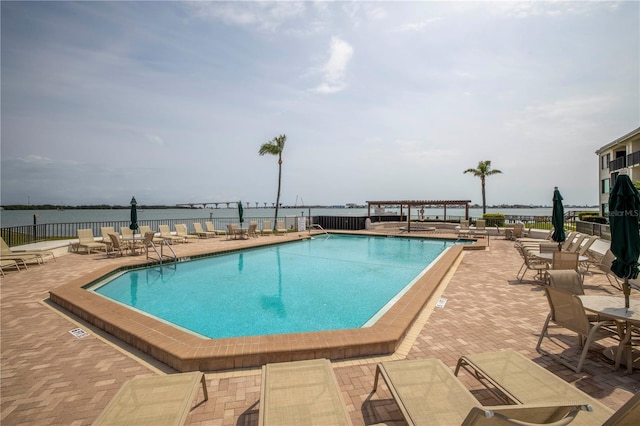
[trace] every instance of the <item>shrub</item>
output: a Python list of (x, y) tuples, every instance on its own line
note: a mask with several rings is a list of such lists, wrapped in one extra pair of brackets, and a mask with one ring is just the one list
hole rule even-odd
[(505, 216), (504, 214), (496, 213), (485, 213), (484, 215), (483, 213), (483, 218), (486, 222), (486, 226), (488, 227), (492, 227), (496, 226), (503, 227), (505, 223)]
[(581, 211), (583, 212), (578, 212), (578, 214), (577, 216), (579, 220), (586, 220), (583, 218), (587, 217), (594, 216), (599, 216), (599, 213), (594, 211)]
[(587, 222), (597, 223), (602, 224), (606, 224), (608, 220), (604, 217), (591, 214), (593, 215), (587, 216), (583, 216), (580, 220)]

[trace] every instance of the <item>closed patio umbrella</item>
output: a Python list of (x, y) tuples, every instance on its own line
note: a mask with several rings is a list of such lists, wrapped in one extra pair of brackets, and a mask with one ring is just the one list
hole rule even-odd
[(629, 302), (630, 288), (627, 280), (637, 278), (639, 271), (638, 259), (640, 255), (640, 238), (638, 220), (638, 213), (640, 209), (640, 195), (627, 174), (619, 174), (616, 179), (609, 198), (609, 218), (611, 237), (611, 251), (616, 257), (611, 266), (611, 271), (617, 276), (623, 280), (623, 290), (625, 298), (625, 307), (629, 309)]
[(239, 219), (240, 224), (242, 224), (244, 220), (243, 217), (243, 210), (242, 203), (240, 200), (237, 205), (238, 205), (238, 209)]
[(132, 197), (130, 204), (131, 204), (130, 219), (131, 222), (129, 227), (134, 233), (134, 235), (137, 229), (138, 231), (137, 214), (137, 203), (135, 199), (135, 197)]
[(559, 249), (561, 248), (562, 244), (566, 239), (566, 235), (564, 227), (564, 215), (563, 198), (560, 193), (557, 187), (555, 186), (553, 196), (552, 219), (552, 224), (554, 228), (554, 231), (552, 235), (552, 240), (558, 243)]

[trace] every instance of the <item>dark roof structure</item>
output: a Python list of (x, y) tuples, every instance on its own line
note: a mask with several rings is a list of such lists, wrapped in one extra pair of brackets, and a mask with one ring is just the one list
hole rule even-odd
[(446, 221), (447, 207), (452, 205), (457, 206), (465, 205), (465, 218), (469, 220), (469, 205), (472, 200), (385, 200), (381, 201), (367, 201), (368, 205), (368, 217), (371, 218), (371, 206), (381, 207), (384, 206), (400, 206), (400, 217), (403, 217), (403, 209), (406, 205), (408, 209), (407, 218), (407, 231), (410, 232), (411, 226), (410, 222), (411, 212), (411, 206), (426, 206), (443, 205), (444, 211), (443, 220)]

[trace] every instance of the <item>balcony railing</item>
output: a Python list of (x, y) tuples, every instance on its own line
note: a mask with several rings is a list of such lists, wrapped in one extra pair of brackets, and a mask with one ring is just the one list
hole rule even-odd
[(623, 168), (626, 167), (626, 157), (619, 157), (609, 163), (609, 170), (612, 171), (618, 170)]
[(627, 155), (627, 165), (628, 167), (640, 164), (640, 151), (637, 151)]

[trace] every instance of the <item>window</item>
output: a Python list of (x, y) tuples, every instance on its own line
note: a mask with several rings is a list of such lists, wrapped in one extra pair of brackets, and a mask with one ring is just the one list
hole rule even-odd
[(606, 169), (609, 167), (610, 157), (610, 153), (609, 153), (601, 156), (601, 169)]
[(601, 188), (601, 193), (606, 194), (608, 194), (610, 191), (610, 179), (608, 178), (606, 179), (604, 179), (600, 182), (602, 183)]

